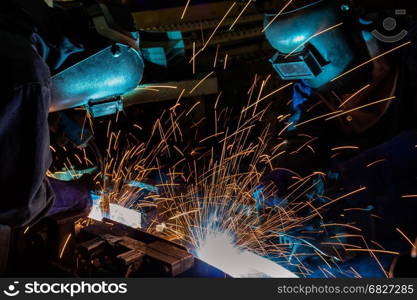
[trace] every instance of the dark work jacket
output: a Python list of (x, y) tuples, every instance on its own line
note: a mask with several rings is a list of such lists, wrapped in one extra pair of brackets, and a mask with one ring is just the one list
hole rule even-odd
[(32, 221), (38, 216), (45, 214), (52, 204), (55, 196), (45, 175), (50, 164), (48, 116), (50, 100), (50, 75), (48, 67), (27, 37), (0, 29), (0, 67), (1, 73), (0, 89), (1, 93), (0, 100), (0, 188), (3, 194), (0, 204), (0, 224), (15, 226), (22, 226)]
[[(50, 70), (46, 62), (53, 66), (60, 62), (72, 52), (67, 49), (60, 51), (58, 43), (60, 39), (56, 34), (56, 28), (52, 28), (51, 32), (46, 32), (44, 28), (33, 25), (37, 22), (42, 25), (48, 24), (46, 19), (50, 10), (42, 0), (31, 0), (27, 13), (14, 4), (12, 0), (2, 0), (0, 4), (0, 92), (0, 188), (2, 195), (0, 202), (0, 224), (12, 226), (24, 226), (47, 214), (54, 203), (55, 197), (53, 190), (54, 182), (46, 177), (46, 173), (52, 161), (49, 146), (49, 139), (48, 116), (51, 97), (51, 79)], [(52, 43), (47, 43), (41, 36), (47, 38), (58, 46), (54, 47)], [(33, 20), (28, 12), (33, 13), (38, 20)]]

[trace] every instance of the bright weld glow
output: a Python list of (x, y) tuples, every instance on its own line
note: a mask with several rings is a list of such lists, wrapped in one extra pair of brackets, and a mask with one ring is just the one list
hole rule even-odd
[[(141, 213), (132, 209), (129, 209), (116, 204), (110, 203), (110, 214), (107, 218), (111, 220), (115, 221), (134, 228), (141, 228)], [(93, 205), (92, 209), (90, 213), (89, 218), (100, 221), (104, 218), (98, 203)]]
[(257, 255), (245, 250), (242, 251), (234, 246), (233, 237), (225, 233), (209, 233), (196, 252), (198, 258), (215, 267), (235, 278), (263, 278), (267, 277), (274, 278), (298, 278), (295, 274), (291, 272), (271, 261), (263, 257)]

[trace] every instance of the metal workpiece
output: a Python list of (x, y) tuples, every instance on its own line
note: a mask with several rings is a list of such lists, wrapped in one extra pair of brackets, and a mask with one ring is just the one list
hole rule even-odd
[(194, 257), (187, 249), (180, 245), (148, 233), (139, 229), (134, 229), (116, 222), (107, 220), (103, 222), (97, 222), (82, 229), (78, 238), (79, 243), (76, 249), (77, 273), (86, 276), (101, 276), (107, 274), (113, 274), (125, 277), (176, 277), (191, 269), (194, 265)]

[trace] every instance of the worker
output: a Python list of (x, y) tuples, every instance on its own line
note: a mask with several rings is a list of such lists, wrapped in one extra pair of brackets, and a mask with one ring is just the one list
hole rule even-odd
[[(91, 50), (86, 48), (91, 42), (92, 35), (96, 40), (98, 35), (110, 44), (115, 42), (127, 44), (134, 49), (138, 49), (138, 38), (133, 32), (133, 17), (120, 6), (108, 4), (112, 1), (77, 1), (74, 9), (68, 10), (54, 6), (55, 1), (33, 0), (2, 0), (0, 4), (0, 64), (3, 75), (0, 87), (2, 94), (0, 104), (0, 186), (4, 196), (0, 202), (0, 224), (11, 228), (22, 227), (36, 222), (45, 216), (67, 211), (88, 211), (91, 204), (88, 187), (79, 181), (66, 182), (47, 177), (46, 173), (51, 164), (50, 139), (48, 124), (48, 115), (51, 110), (51, 105), (59, 106), (52, 97), (51, 74), (61, 71), (68, 61), (72, 61), (72, 65), (80, 61), (78, 55)], [(98, 31), (106, 28), (103, 24), (93, 29), (86, 10), (87, 5), (97, 19), (102, 9), (104, 14), (109, 11), (112, 16), (116, 15), (121, 22), (117, 24), (119, 32), (108, 30), (109, 36), (101, 36)]]
[[(297, 180), (318, 171), (328, 176), (317, 175), (314, 188), (309, 193), (310, 199), (319, 199), (324, 202), (358, 191), (328, 207), (328, 222), (342, 222), (358, 225), (366, 237), (380, 243), (384, 248), (402, 252), (410, 251), (410, 245), (395, 229), (400, 228), (413, 238), (417, 237), (417, 202), (411, 197), (417, 193), (417, 95), (414, 84), (417, 79), (417, 27), (413, 24), (411, 8), (393, 1), (331, 1), (295, 1), (277, 18), (275, 10), (265, 14), (265, 37), (277, 52), (270, 60), (280, 79), (293, 82), (290, 112), (280, 138), (286, 152), (274, 162), (278, 168), (263, 178), (260, 190), (273, 185), (279, 195), (274, 199), (260, 199), (260, 207), (280, 205), (280, 199), (286, 199)], [(367, 211), (367, 219), (353, 217), (343, 211), (351, 207), (359, 211)]]

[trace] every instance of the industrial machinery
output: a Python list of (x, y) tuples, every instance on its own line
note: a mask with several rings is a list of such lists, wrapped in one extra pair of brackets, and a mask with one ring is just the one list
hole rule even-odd
[(87, 218), (85, 214), (73, 213), (65, 213), (46, 218), (33, 226), (14, 232), (14, 239), (11, 246), (8, 275), (19, 277), (31, 276), (62, 277), (227, 277), (228, 275), (196, 258), (183, 246), (155, 235), (150, 234), (140, 229), (136, 229), (108, 219), (97, 221)]

